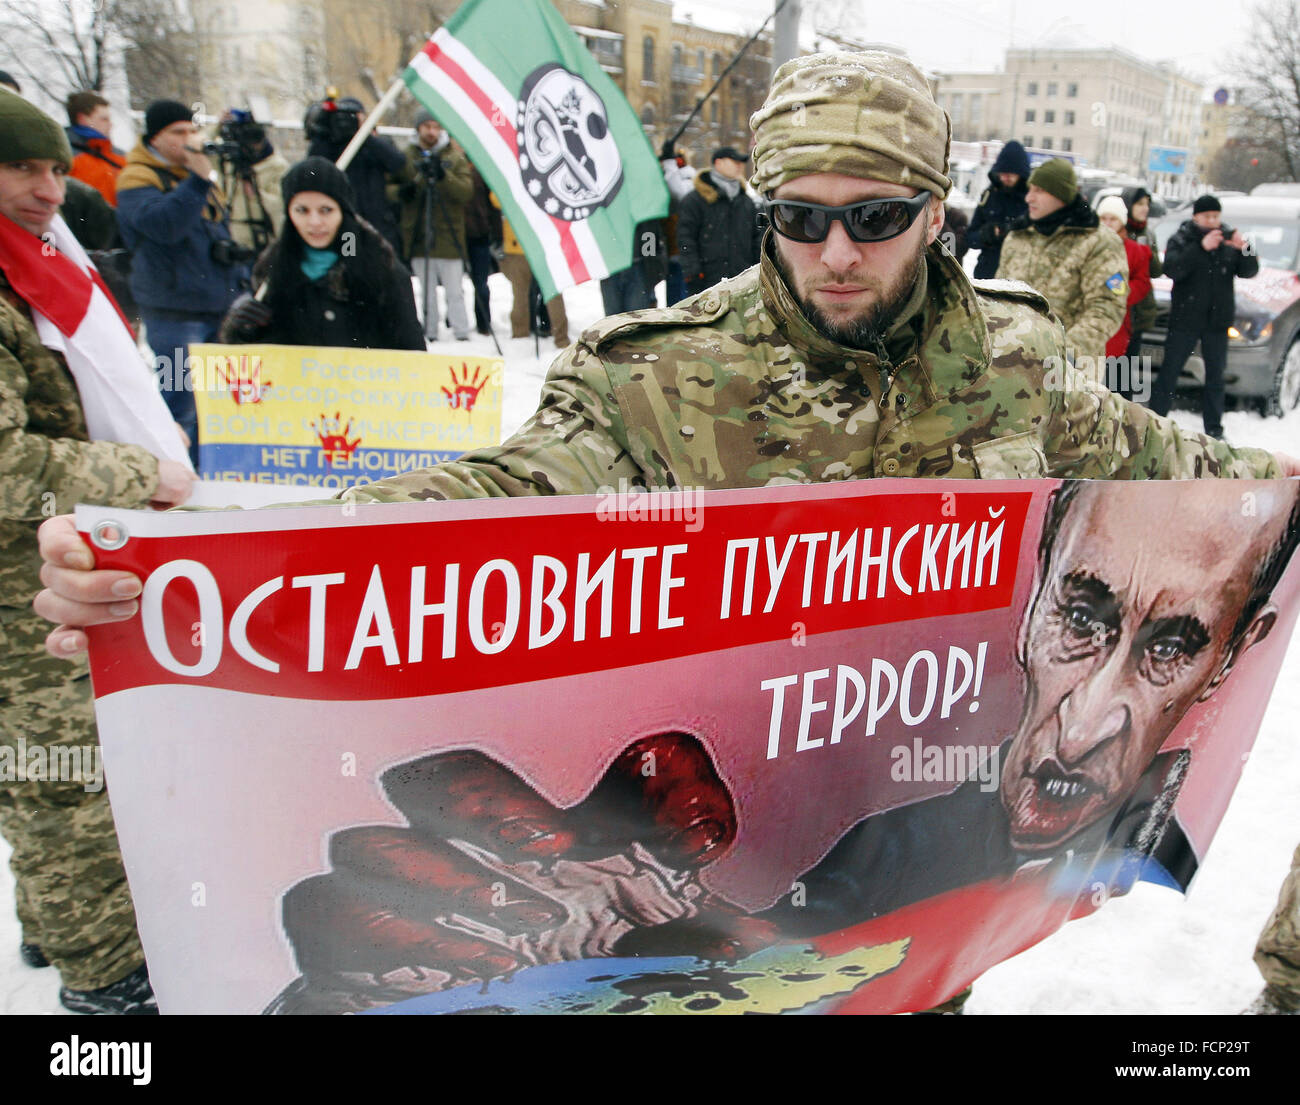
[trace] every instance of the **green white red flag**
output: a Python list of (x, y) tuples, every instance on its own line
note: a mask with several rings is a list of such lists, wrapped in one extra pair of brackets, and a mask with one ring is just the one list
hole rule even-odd
[(403, 76), (412, 93), (461, 145), (498, 198), (547, 299), (571, 286), (625, 269), (634, 257), (636, 224), (668, 213), (668, 194), (658, 162), (635, 114), (625, 97), (547, 0), (468, 0), (416, 55)]

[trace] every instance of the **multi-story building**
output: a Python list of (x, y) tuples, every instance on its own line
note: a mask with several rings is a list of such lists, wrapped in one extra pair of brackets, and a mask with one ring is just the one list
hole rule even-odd
[(195, 23), (202, 109), (215, 117), (228, 107), (253, 108), (260, 120), (300, 120), (309, 101), (320, 96), (325, 76), (325, 59), (320, 45), (324, 37), (325, 10), (321, 3), (308, 0), (194, 0), (192, 7)]
[[(349, 0), (193, 0), (200, 42), (200, 84), (204, 106), (214, 116), (227, 106), (253, 106), (260, 117), (299, 121), (309, 103), (331, 87), (373, 105), (427, 38), (459, 7), (459, 0), (373, 0), (365, 5)], [(671, 0), (552, 0), (559, 11), (626, 96), (655, 147), (678, 130), (750, 36), (714, 30), (674, 18)], [(686, 127), (678, 142), (701, 161), (717, 146), (749, 146), (748, 118), (764, 101), (771, 76), (771, 38), (766, 34), (749, 49)], [(406, 99), (384, 121), (409, 125), (417, 107)]]
[[(1148, 63), (1118, 48), (1054, 49), (1009, 49), (1000, 73), (943, 73), (938, 76), (935, 93), (952, 118), (955, 140), (1016, 139), (1029, 146), (1072, 154), (1087, 165), (1149, 179), (1149, 153), (1154, 146), (1188, 150), (1190, 167), (1200, 140), (1201, 86), (1166, 64)], [(1167, 191), (1176, 189), (1179, 181), (1166, 176), (1152, 182)]]

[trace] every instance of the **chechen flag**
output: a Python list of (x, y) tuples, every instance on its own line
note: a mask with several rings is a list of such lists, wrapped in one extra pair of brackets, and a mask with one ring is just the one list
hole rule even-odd
[(669, 198), (660, 166), (628, 101), (547, 0), (468, 0), (419, 52), (403, 75), (408, 88), (461, 145), (500, 201), (546, 299), (573, 285), (623, 270), (633, 261), (637, 223), (667, 214)]

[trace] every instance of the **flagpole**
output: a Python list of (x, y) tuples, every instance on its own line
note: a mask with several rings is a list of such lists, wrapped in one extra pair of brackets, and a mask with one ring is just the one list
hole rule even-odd
[[(399, 77), (393, 83), (366, 118), (336, 161), (336, 166), (341, 170), (345, 170), (361, 146), (377, 125), (379, 120), (393, 104), (405, 86), (404, 81)], [(264, 301), (269, 284), (269, 277), (255, 290), (254, 297), (257, 301)]]
[(336, 161), (336, 166), (341, 170), (345, 170), (361, 146), (377, 125), (380, 119), (394, 103), (405, 86), (404, 80), (400, 76), (393, 83), (366, 118)]

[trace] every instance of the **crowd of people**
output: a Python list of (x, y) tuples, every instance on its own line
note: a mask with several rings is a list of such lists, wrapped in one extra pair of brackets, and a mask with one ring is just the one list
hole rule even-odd
[[(192, 112), (174, 100), (150, 104), (138, 143), (125, 155), (108, 142), (107, 102), (91, 92), (69, 98), (67, 131), (15, 92), (0, 90), (0, 457), (7, 476), (1, 547), (0, 740), (95, 745), (80, 626), (136, 616), (139, 581), (100, 571), (65, 514), (75, 502), (166, 507), (183, 504), (196, 477), (198, 426), (182, 373), (189, 343), (209, 340), (421, 349), (447, 325), (454, 340), (468, 338), (471, 322), (462, 282), (470, 276), (477, 331), (491, 328), (487, 275), (497, 266), (513, 288), (512, 334), (522, 338), (546, 318), (559, 355), (534, 416), (506, 445), (359, 489), (366, 501), (592, 492), (591, 473), (637, 485), (734, 487), (877, 476), (1053, 476), (1091, 479), (1270, 478), (1300, 474), (1300, 461), (1222, 442), (1219, 407), (1206, 406), (1206, 436), (1185, 432), (1163, 417), (1180, 361), (1199, 340), (1209, 365), (1216, 355), (1223, 297), (1253, 267), (1239, 234), (1224, 238), (1214, 197), (1202, 197), (1163, 258), (1175, 286), (1169, 355), (1149, 411), (1104, 387), (1105, 357), (1133, 351), (1151, 312), (1150, 278), (1160, 264), (1145, 218), (1151, 197), (1140, 189), (1092, 210), (1063, 159), (1031, 167), (1018, 143), (1007, 142), (963, 240), (981, 251), (976, 272), (1002, 279), (973, 286), (949, 249), (948, 121), (916, 67), (890, 54), (803, 57), (778, 69), (749, 148), (719, 147), (699, 173), (670, 141), (659, 157), (672, 204), (668, 217), (640, 224), (628, 265), (601, 283), (607, 310), (645, 312), (615, 332), (592, 331), (571, 347), (562, 295), (541, 305), (527, 259), (475, 168), (432, 116), (421, 116), (407, 152), (372, 134), (345, 172), (333, 164), (347, 137), (322, 125), (305, 161), (279, 166), (265, 132), (251, 131), (252, 172), (228, 196), (201, 145)], [(60, 970), (63, 1005), (81, 1012), (155, 1011), (106, 796), (76, 780), (2, 784), (0, 828), (11, 847), (24, 962)], [(79, 178), (113, 214), (119, 249), (128, 253), (130, 306), (115, 303), (109, 283), (65, 227), (70, 180)], [(1296, 874), (1260, 946), (1276, 1010), (1300, 1008), (1300, 952), (1287, 971)], [(845, 399), (806, 425), (803, 380), (769, 375), (766, 366), (795, 359), (812, 379), (854, 378)], [(176, 367), (159, 392), (139, 366), (132, 311), (155, 354)], [(720, 383), (716, 410), (685, 404), (673, 382), (676, 362), (690, 365), (694, 394)], [(61, 285), (32, 277), (52, 234)], [(271, 221), (263, 249), (234, 233), (236, 208), (248, 228)], [(655, 360), (665, 373), (617, 377), (610, 365)], [(1062, 385), (1046, 383), (1051, 358), (1075, 363)], [(915, 416), (939, 395), (947, 413), (919, 428)], [(890, 98), (864, 95), (862, 73), (892, 89)], [(960, 341), (972, 332), (989, 335), (984, 350)], [(360, 103), (341, 100), (331, 109), (363, 115)], [(422, 280), (421, 305), (411, 288), (411, 267)], [(808, 144), (805, 125), (829, 139)]]

